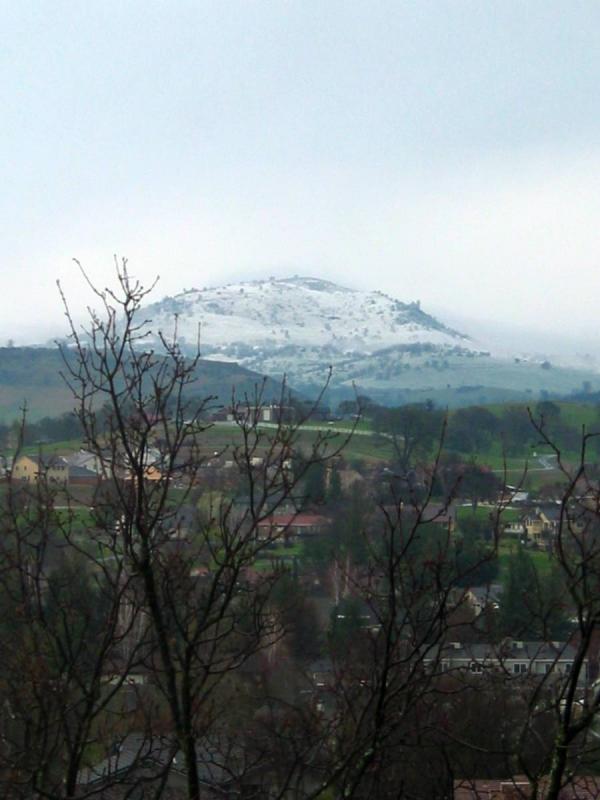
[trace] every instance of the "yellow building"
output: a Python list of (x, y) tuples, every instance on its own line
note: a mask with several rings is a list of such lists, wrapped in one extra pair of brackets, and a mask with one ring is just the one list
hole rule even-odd
[(65, 458), (58, 456), (41, 456), (19, 455), (15, 461), (12, 468), (12, 476), (14, 479), (30, 483), (37, 483), (40, 477), (51, 483), (67, 485), (69, 476), (68, 463)]
[(560, 509), (556, 508), (543, 510), (536, 508), (535, 510), (525, 515), (522, 520), (523, 527), (527, 538), (530, 542), (538, 544), (542, 542), (551, 540), (557, 534), (560, 517)]

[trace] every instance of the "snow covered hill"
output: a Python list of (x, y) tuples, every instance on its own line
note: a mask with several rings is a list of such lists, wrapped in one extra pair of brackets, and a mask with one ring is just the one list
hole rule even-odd
[(567, 393), (581, 387), (584, 377), (580, 371), (549, 368), (548, 363), (509, 358), (497, 359), (473, 340), (424, 312), (418, 302), (405, 303), (378, 291), (359, 291), (316, 278), (296, 277), (235, 283), (213, 288), (191, 289), (153, 304), (146, 309), (156, 339), (159, 330), (171, 338), (176, 323), (178, 339), (184, 350), (194, 350), (200, 333), (202, 357), (217, 361), (234, 361), (254, 371), (277, 378), (285, 374), (292, 388), (312, 392), (322, 387), (330, 365), (334, 368), (331, 389), (337, 397), (352, 392), (353, 383), (382, 403), (410, 402), (431, 397), (444, 404), (462, 404), (536, 396), (544, 392)]
[(290, 348), (306, 355), (302, 360), (329, 362), (325, 353), (342, 357), (371, 355), (385, 349), (426, 344), (442, 350), (458, 348), (474, 349), (467, 337), (447, 327), (421, 310), (418, 303), (406, 304), (380, 292), (358, 291), (316, 278), (295, 277), (230, 284), (220, 287), (187, 291), (154, 304), (147, 309), (155, 329), (172, 330), (176, 314), (180, 342), (185, 346), (194, 346), (200, 323), (202, 351), (205, 355), (220, 359), (229, 358), (258, 367), (266, 357), (275, 368), (279, 355), (287, 365)]
[(331, 347), (341, 353), (357, 351), (365, 353), (403, 344), (428, 342), (442, 347), (468, 346), (468, 339), (424, 313), (416, 303), (405, 304), (380, 292), (358, 291), (316, 278), (295, 277), (230, 284), (214, 288), (187, 291), (153, 305), (151, 310), (154, 321), (162, 326), (172, 325), (174, 314), (178, 315), (180, 339), (195, 341), (198, 321), (202, 326), (203, 349), (228, 353), (235, 344), (271, 349), (291, 345), (299, 347)]

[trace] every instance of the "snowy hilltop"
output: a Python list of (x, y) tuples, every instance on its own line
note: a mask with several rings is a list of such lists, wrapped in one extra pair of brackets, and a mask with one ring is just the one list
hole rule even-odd
[(187, 290), (146, 307), (155, 341), (160, 330), (170, 339), (176, 327), (178, 340), (184, 350), (194, 351), (199, 338), (204, 359), (235, 362), (254, 371), (278, 378), (285, 374), (293, 387), (302, 391), (319, 389), (326, 378), (329, 366), (333, 367), (332, 389), (336, 392), (351, 391), (352, 384), (385, 402), (411, 401), (431, 396), (444, 403), (488, 402), (505, 397), (549, 391), (570, 391), (581, 385), (581, 373), (569, 374), (518, 359), (497, 359), (467, 336), (447, 326), (421, 309), (419, 302), (403, 302), (382, 292), (356, 290), (316, 278), (295, 276), (226, 284), (222, 286)]
[(201, 290), (193, 289), (155, 303), (148, 310), (156, 328), (171, 329), (177, 314), (179, 340), (183, 345), (195, 343), (200, 323), (202, 348), (207, 353), (239, 357), (239, 349), (285, 349), (289, 346), (307, 348), (328, 348), (341, 354), (372, 353), (385, 348), (426, 342), (441, 347), (470, 346), (467, 337), (445, 326), (421, 310), (418, 303), (404, 303), (380, 292), (354, 290), (324, 280), (296, 276), (291, 278), (262, 280), (231, 284)]
[(213, 288), (186, 291), (153, 305), (151, 310), (154, 323), (163, 326), (173, 326), (174, 314), (178, 315), (179, 338), (183, 343), (196, 341), (198, 323), (201, 324), (202, 350), (230, 355), (241, 345), (249, 348), (323, 347), (332, 348), (341, 354), (354, 352), (369, 353), (401, 344), (430, 343), (441, 347), (468, 346), (468, 339), (422, 311), (417, 303), (406, 304), (380, 292), (354, 290), (316, 278), (295, 277), (229, 284)]

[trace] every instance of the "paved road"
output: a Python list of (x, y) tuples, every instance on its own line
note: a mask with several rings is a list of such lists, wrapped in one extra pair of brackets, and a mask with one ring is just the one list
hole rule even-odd
[[(537, 456), (539, 467), (529, 467), (527, 472), (541, 472), (555, 470), (557, 467), (555, 454)], [(352, 432), (347, 428), (335, 425), (335, 423), (321, 425), (311, 424), (302, 426), (302, 430), (318, 432), (326, 432), (328, 431), (348, 435)], [(352, 436), (359, 436), (378, 437), (393, 440), (393, 435), (386, 433), (378, 433), (372, 430), (358, 429), (353, 432)], [(269, 429), (275, 429), (279, 426), (275, 423), (261, 422), (259, 427)], [(218, 426), (227, 426), (231, 427), (237, 424), (229, 421), (220, 421), (213, 423)], [(505, 470), (503, 469), (492, 470), (494, 473), (503, 474)], [(507, 471), (514, 471), (521, 468), (511, 468)], [(402, 436), (397, 438), (401, 440)]]
[[(537, 457), (537, 462), (542, 466), (536, 467), (527, 467), (527, 473), (552, 471), (557, 469), (556, 457), (553, 453), (549, 455), (541, 456)], [(506, 469), (507, 472), (524, 471), (525, 467), (524, 463), (522, 467), (510, 467)], [(504, 474), (505, 470), (503, 469), (497, 469), (492, 471), (497, 474)]]
[[(326, 432), (332, 432), (349, 435), (352, 430), (333, 424), (319, 425), (314, 424), (306, 425), (306, 424), (301, 426), (303, 431)], [(377, 436), (392, 439), (392, 434), (378, 433), (372, 430), (356, 429), (352, 435), (355, 436)], [(218, 421), (212, 424), (221, 427), (235, 427), (236, 423), (228, 421)], [(260, 422), (258, 427), (269, 429), (278, 429), (277, 423)]]
[(553, 470), (557, 468), (557, 458), (555, 454), (551, 454), (549, 455), (539, 456), (538, 461), (542, 466), (543, 470)]

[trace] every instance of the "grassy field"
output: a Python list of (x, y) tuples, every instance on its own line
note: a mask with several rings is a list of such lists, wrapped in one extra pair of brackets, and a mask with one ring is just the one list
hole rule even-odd
[[(518, 550), (518, 543), (513, 540), (505, 540), (500, 543), (498, 555), (499, 567), (498, 581), (503, 583), (506, 579), (510, 557)], [(551, 556), (547, 552), (540, 550), (528, 549), (527, 552), (531, 558), (539, 575), (544, 575), (550, 572), (552, 564)]]
[[(332, 453), (343, 446), (343, 455), (349, 462), (360, 461), (374, 464), (389, 462), (394, 456), (394, 446), (389, 438), (375, 434), (370, 419), (363, 419), (358, 422), (353, 436), (347, 440), (354, 423), (350, 420), (327, 423), (310, 423), (303, 428), (297, 438), (298, 447), (308, 455), (319, 437), (329, 437), (327, 452)], [(487, 451), (472, 455), (458, 454), (465, 459), (471, 459), (492, 469), (501, 477), (505, 474), (507, 483), (521, 486), (526, 490), (536, 490), (545, 485), (556, 483), (564, 479), (559, 470), (547, 468), (548, 461), (543, 463), (539, 460), (552, 455), (550, 449), (544, 445), (530, 446), (524, 455), (507, 457), (503, 451), (501, 442), (496, 441)], [(219, 453), (226, 455), (228, 450), (243, 445), (243, 435), (238, 427), (230, 423), (215, 423), (201, 435), (202, 455), (210, 459)], [(587, 430), (594, 430), (596, 425), (600, 426), (600, 414), (596, 405), (560, 402), (561, 421), (578, 429), (585, 425)], [(41, 445), (43, 453), (64, 455), (78, 450), (82, 443), (76, 439)], [(261, 426), (260, 431), (265, 440), (258, 445), (256, 455), (261, 456), (275, 430), (272, 426)], [(580, 453), (567, 451), (562, 454), (567, 462), (576, 463)], [(39, 443), (23, 448), (25, 454), (36, 455), (40, 449)], [(496, 404), (488, 408), (499, 416), (506, 410), (507, 406)]]
[[(388, 462), (393, 456), (394, 450), (392, 442), (388, 439), (379, 436), (356, 432), (352, 437), (348, 438), (351, 429), (337, 430), (337, 422), (335, 427), (309, 425), (300, 431), (297, 440), (298, 447), (307, 455), (320, 437), (327, 436), (327, 452), (331, 453), (343, 446), (343, 456), (350, 461), (355, 459), (375, 462), (379, 461)], [(229, 447), (240, 446), (243, 441), (240, 431), (234, 425), (215, 425), (202, 434), (202, 444), (207, 453), (217, 452)], [(260, 429), (265, 437), (262, 448), (266, 447), (270, 437), (274, 432), (274, 428), (266, 426)]]
[(81, 531), (86, 530), (91, 527), (94, 523), (93, 513), (88, 506), (79, 506), (67, 507), (59, 505), (55, 507), (55, 513), (57, 521), (62, 525), (66, 525), (71, 524), (73, 530), (77, 530)]
[(71, 440), (66, 440), (50, 443), (44, 443), (29, 445), (22, 448), (22, 454), (27, 455), (37, 455), (40, 451), (46, 455), (67, 455), (71, 453), (76, 452), (82, 447), (82, 441), (79, 439), (73, 439)]
[[(498, 550), (499, 572), (497, 580), (501, 582), (505, 580), (507, 576), (510, 557), (517, 551), (519, 544), (517, 540), (513, 538), (501, 537)], [(475, 512), (470, 506), (460, 506), (457, 510), (457, 523), (460, 530), (460, 522), (474, 517), (483, 522), (490, 521), (490, 514), (494, 515), (494, 508), (486, 505), (479, 505)], [(527, 549), (528, 554), (530, 555), (537, 570), (541, 574), (547, 574), (551, 568), (551, 557), (546, 551), (532, 549)], [(500, 520), (501, 525), (517, 521), (523, 513), (521, 509), (511, 507), (502, 512)]]
[[(496, 507), (485, 504), (479, 504), (477, 509), (473, 510), (471, 504), (459, 506), (457, 509), (456, 519), (459, 527), (461, 522), (470, 519), (474, 518), (481, 522), (488, 522), (491, 518), (495, 519)], [(523, 512), (519, 509), (511, 507), (505, 509), (501, 515), (500, 523), (509, 523), (518, 520)]]
[[(297, 439), (297, 443), (301, 451), (308, 454), (320, 436), (328, 435), (327, 452), (331, 453), (343, 446), (343, 455), (349, 461), (356, 460), (374, 463), (381, 462), (389, 462), (394, 456), (394, 447), (391, 440), (375, 434), (357, 432), (347, 441), (347, 434), (327, 428), (317, 429), (310, 427), (301, 431)], [(473, 457), (478, 463), (488, 466), (499, 474), (503, 474), (506, 467), (507, 482), (518, 485), (524, 477), (524, 488), (534, 488), (547, 483), (553, 483), (560, 479), (560, 473), (556, 470), (545, 470), (540, 466), (539, 455), (550, 454), (548, 450), (536, 450), (536, 456), (503, 458), (499, 445), (495, 445), (489, 452)], [(201, 452), (204, 457), (210, 458), (221, 454), (227, 458), (227, 452), (243, 444), (243, 438), (239, 429), (232, 425), (214, 425), (201, 434)], [(22, 454), (35, 455), (41, 452), (47, 455), (66, 455), (77, 451), (83, 446), (80, 440), (74, 439), (50, 443), (29, 445), (22, 449)], [(263, 428), (264, 439), (258, 446), (256, 455), (261, 455), (268, 446), (273, 429)], [(577, 454), (571, 454), (574, 462)]]
[[(577, 403), (565, 401), (552, 400), (552, 403), (560, 408), (560, 417), (563, 422), (572, 425), (591, 425), (595, 422), (600, 430), (600, 414), (596, 405), (577, 402)], [(525, 411), (529, 407), (534, 414), (539, 400), (532, 400), (531, 404), (525, 403), (494, 403), (485, 405), (487, 409), (498, 416), (502, 415), (508, 407), (515, 408), (521, 408)], [(450, 416), (456, 412), (451, 410)]]
[(561, 420), (567, 424), (580, 428), (585, 425), (587, 431), (600, 431), (600, 411), (596, 405), (589, 405), (578, 403), (561, 402), (557, 403), (561, 410)]

